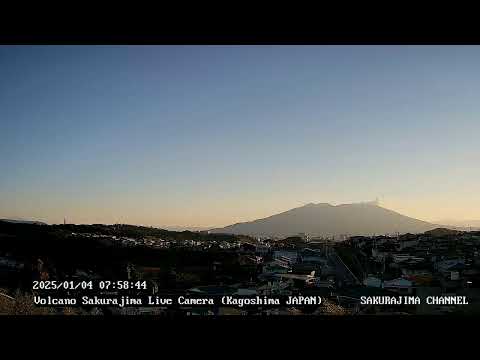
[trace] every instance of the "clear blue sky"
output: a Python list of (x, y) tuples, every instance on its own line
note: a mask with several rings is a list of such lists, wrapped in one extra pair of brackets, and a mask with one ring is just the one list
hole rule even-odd
[(157, 225), (216, 226), (263, 217), (311, 202), (345, 203), (380, 198), (384, 206), (424, 220), (480, 218), (480, 47), (466, 46), (52, 46), (0, 46), (0, 217), (33, 218), (59, 224), (65, 215), (68, 221), (80, 223), (117, 222)]

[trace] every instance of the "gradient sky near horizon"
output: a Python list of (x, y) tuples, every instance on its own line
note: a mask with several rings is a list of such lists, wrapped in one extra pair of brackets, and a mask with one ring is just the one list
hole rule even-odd
[(70, 223), (127, 223), (160, 226), (220, 226), (267, 216), (312, 202), (347, 203), (380, 199), (383, 206), (422, 220), (455, 219), (480, 219), (480, 46), (0, 46), (0, 218), (27, 218), (60, 224), (65, 216)]

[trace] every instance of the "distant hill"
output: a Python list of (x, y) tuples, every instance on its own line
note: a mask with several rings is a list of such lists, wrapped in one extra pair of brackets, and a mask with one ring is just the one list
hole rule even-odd
[(46, 223), (38, 221), (25, 220), (17, 219), (0, 219), (0, 221), (8, 222), (13, 223), (34, 224), (37, 225), (47, 225)]
[(207, 227), (187, 226), (161, 226), (161, 228), (171, 231), (178, 231), (176, 232), (183, 231), (190, 231), (194, 232), (203, 231), (207, 231), (212, 228), (211, 227)]
[(438, 228), (425, 232), (426, 235), (430, 235), (436, 237), (446, 236), (453, 235), (457, 235), (462, 232), (461, 231), (444, 228)]
[(195, 232), (187, 231), (177, 232), (158, 228), (132, 225), (122, 224), (109, 225), (103, 224), (89, 224), (91, 225), (82, 224), (78, 225), (74, 224), (64, 224), (37, 226), (31, 222), (26, 223), (18, 221), (4, 221), (0, 220), (0, 234), (5, 235), (27, 235), (26, 238), (33, 239), (41, 235), (52, 234), (61, 238), (69, 235), (93, 234), (105, 236), (109, 236), (126, 237), (136, 239), (142, 239), (150, 237), (159, 238), (171, 241), (192, 240), (199, 241), (240, 241), (249, 240), (247, 236), (230, 234), (210, 234), (207, 232)]
[(222, 228), (212, 229), (211, 232), (218, 233), (284, 237), (297, 235), (303, 233), (316, 236), (365, 235), (395, 233), (422, 233), (440, 226), (402, 215), (396, 212), (379, 206), (374, 202), (367, 203), (345, 204), (334, 206), (327, 203), (311, 204), (296, 208), (262, 219), (235, 224)]
[(449, 227), (453, 227), (461, 229), (469, 230), (471, 227), (473, 231), (474, 230), (480, 229), (480, 220), (453, 220), (443, 219), (445, 220), (436, 221), (436, 223), (440, 224), (444, 224)]

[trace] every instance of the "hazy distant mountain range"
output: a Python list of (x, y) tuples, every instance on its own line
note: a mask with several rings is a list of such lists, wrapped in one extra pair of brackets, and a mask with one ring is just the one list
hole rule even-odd
[(35, 224), (38, 225), (47, 225), (46, 223), (38, 221), (27, 220), (21, 219), (0, 219), (0, 221), (15, 223)]
[(437, 223), (444, 224), (449, 226), (465, 228), (470, 228), (480, 229), (480, 220), (455, 220), (447, 219), (445, 220), (437, 221)]
[[(161, 229), (180, 232), (184, 231), (220, 233), (237, 235), (268, 236), (284, 237), (293, 236), (304, 233), (314, 236), (337, 236), (346, 235), (350, 236), (359, 235), (406, 233), (422, 233), (437, 228), (446, 228), (463, 231), (480, 230), (480, 220), (459, 221), (451, 220), (443, 220), (431, 223), (409, 217), (379, 206), (377, 202), (363, 202), (365, 203), (344, 204), (335, 206), (327, 203), (316, 204), (312, 203), (261, 219), (239, 223), (220, 228), (189, 226), (162, 226)], [(48, 225), (44, 222), (17, 218), (0, 219), (5, 222), (44, 225)]]
[(206, 227), (188, 226), (160, 226), (160, 228), (171, 231), (190, 231), (194, 232), (199, 231), (206, 231), (212, 228), (213, 227)]
[(296, 208), (262, 219), (230, 225), (223, 228), (212, 229), (211, 232), (220, 233), (266, 236), (276, 236), (281, 237), (298, 235), (300, 232), (315, 236), (368, 235), (376, 234), (413, 233), (421, 233), (441, 226), (402, 215), (396, 212), (379, 206), (374, 202), (367, 203), (345, 204), (335, 206), (327, 203), (311, 204)]

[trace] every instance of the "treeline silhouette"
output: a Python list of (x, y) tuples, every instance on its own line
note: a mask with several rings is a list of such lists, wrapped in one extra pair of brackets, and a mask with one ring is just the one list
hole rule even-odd
[(0, 255), (7, 255), (17, 259), (25, 264), (21, 279), (16, 280), (29, 287), (37, 272), (33, 270), (37, 267), (39, 258), (52, 277), (63, 279), (73, 275), (77, 269), (88, 269), (107, 279), (126, 279), (126, 264), (131, 263), (146, 267), (160, 267), (166, 272), (172, 269), (182, 269), (207, 268), (215, 262), (221, 262), (223, 267), (226, 272), (242, 277), (242, 272), (238, 264), (238, 255), (233, 251), (216, 248), (208, 251), (196, 251), (190, 248), (178, 248), (164, 249), (147, 247), (142, 245), (130, 247), (118, 245), (113, 241), (107, 242), (100, 237), (93, 237), (81, 236), (86, 233), (108, 236), (127, 237), (139, 239), (145, 237), (158, 237), (169, 240), (222, 241), (229, 241), (240, 240), (245, 237), (231, 235), (200, 233), (187, 231), (177, 232), (160, 229), (128, 225), (40, 225), (0, 222)]

